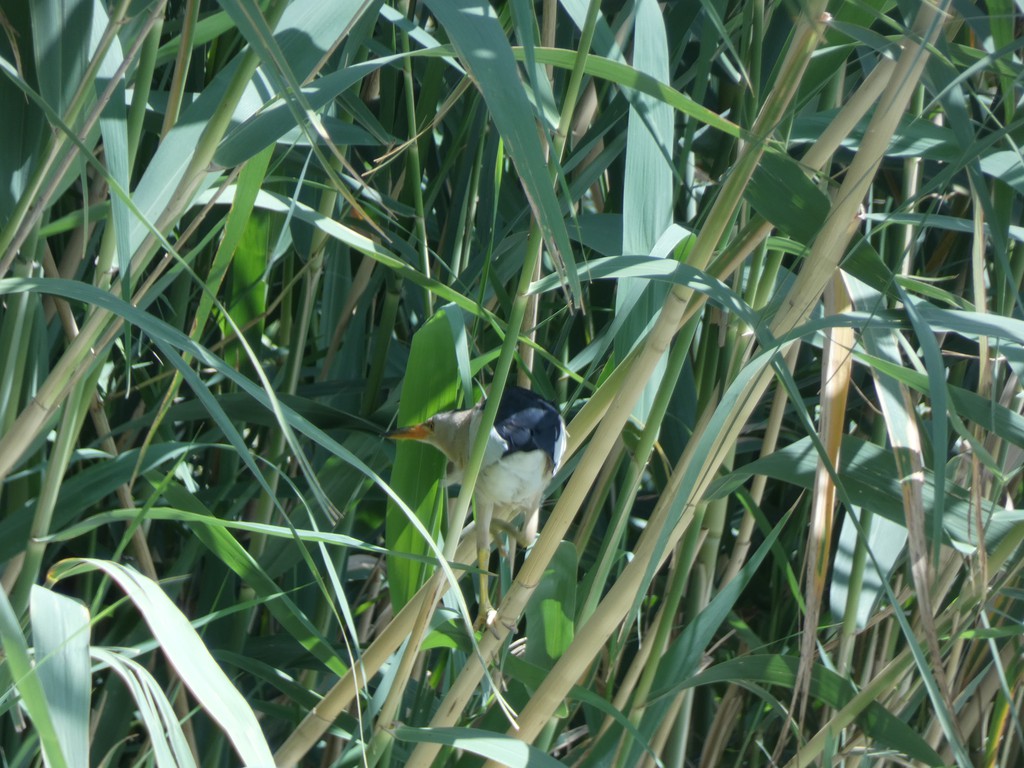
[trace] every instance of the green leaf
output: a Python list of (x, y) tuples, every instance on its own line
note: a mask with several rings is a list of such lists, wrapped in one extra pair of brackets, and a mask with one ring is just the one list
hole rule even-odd
[(787, 155), (778, 151), (766, 151), (745, 190), (745, 198), (760, 214), (786, 234), (809, 247), (829, 213), (830, 205), (828, 198), (808, 177), (798, 163)]
[[(400, 257), (355, 230), (308, 207), (300, 202), (263, 189), (258, 193), (255, 203), (256, 208), (268, 211), (291, 215), (295, 218), (309, 223), (335, 240), (371, 258), (393, 271), (396, 275), (428, 289), (439, 298), (455, 304), (470, 314), (496, 322), (492, 316), (476, 302), (444, 284), (416, 270)], [(235, 199), (236, 187), (230, 186), (215, 196), (209, 192), (200, 195), (196, 202), (202, 204), (215, 200), (217, 204), (229, 204)]]
[[(659, 240), (672, 223), (672, 213), (677, 185), (673, 164), (674, 130), (674, 112), (664, 101), (645, 94), (638, 94), (630, 106), (627, 131), (622, 214), (622, 253), (632, 255), (651, 255)], [(618, 359), (623, 359), (646, 332), (653, 318), (659, 313), (669, 289), (666, 285), (650, 284), (644, 279), (622, 278), (617, 285), (615, 312), (623, 321), (615, 335), (615, 352)], [(669, 56), (663, 17), (655, 0), (642, 0), (636, 4), (633, 67), (661, 82), (669, 82)], [(664, 374), (665, 362), (663, 358), (651, 374), (632, 413), (641, 424), (645, 423)], [(671, 249), (662, 248), (657, 255), (663, 258), (671, 255)]]
[[(891, 451), (848, 434), (843, 439), (838, 470), (842, 485), (841, 493), (854, 505), (868, 508), (892, 521), (904, 524), (903, 503), (895, 461)], [(728, 476), (717, 481), (709, 492), (709, 498), (719, 498), (757, 473), (811, 490), (818, 457), (810, 438), (803, 438), (769, 455), (738, 468)], [(977, 545), (977, 531), (973, 522), (976, 516), (968, 491), (947, 481), (945, 492), (945, 505), (941, 523), (945, 536), (952, 542), (971, 550)], [(1016, 525), (1015, 517), (1003, 510), (989, 508), (983, 514), (986, 547), (990, 549)], [(927, 530), (932, 530), (935, 488), (932, 472), (926, 469), (923, 492)]]
[(657, 662), (664, 672), (650, 691), (649, 700), (653, 700), (667, 695), (677, 689), (685, 678), (691, 676), (698, 667), (720, 626), (724, 623), (736, 602), (757, 571), (760, 565), (785, 527), (789, 517), (788, 513), (772, 529), (752, 556), (729, 583), (723, 586), (707, 605), (683, 630)]
[[(211, 140), (223, 140), (222, 134), (211, 135), (207, 129), (230, 123), (242, 123), (256, 113), (265, 102), (265, 83), (259, 75), (249, 81), (237, 102), (227, 100), (240, 67), (245, 63), (244, 57), (236, 56), (216, 74), (195, 100), (184, 110), (174, 127), (163, 137), (157, 150), (148, 163), (132, 198), (141, 216), (134, 219), (130, 233), (130, 244), (133, 252), (138, 248), (154, 223), (166, 212), (179, 185), (200, 147), (205, 147)], [(311, 0), (286, 3), (281, 19), (274, 32), (274, 38), (283, 60), (301, 82), (328, 49), (344, 33), (346, 18), (334, 11), (334, 5)], [(264, 144), (250, 147), (251, 155), (266, 148)], [(205, 176), (204, 185), (216, 180), (216, 173)], [(232, 111), (230, 115), (220, 114), (229, 107)]]
[(174, 709), (166, 694), (152, 675), (143, 665), (128, 657), (110, 649), (92, 648), (92, 654), (102, 666), (108, 667), (119, 677), (126, 687), (148, 733), (157, 765), (167, 764), (188, 768), (195, 765), (195, 760)]
[(571, 245), (561, 211), (544, 158), (545, 154), (537, 133), (533, 108), (526, 96), (510, 46), (501, 25), (490, 4), (484, 0), (427, 0), (426, 4), (445, 28), (463, 63), (486, 101), (490, 114), (517, 169), (526, 194), (552, 257), (565, 270), (562, 279), (567, 283), (571, 296), (578, 302), (582, 294)]
[[(5, 63), (0, 69), (0, 101), (4, 106), (3, 118), (0, 122), (0, 145), (4, 148), (0, 155), (0, 177), (6, 181), (0, 185), (0, 226), (6, 227), (19, 202), (23, 199), (30, 180), (42, 159), (39, 151), (46, 133), (43, 111), (23, 95), (24, 79), (20, 70), (8, 63), (17, 60), (8, 35), (0, 35), (0, 53)], [(34, 4), (16, 3), (5, 6), (6, 23), (15, 36), (22, 39), (31, 37), (35, 27), (28, 16)]]
[(561, 768), (565, 765), (541, 750), (513, 736), (508, 736), (478, 729), (466, 728), (414, 728), (401, 726), (392, 731), (396, 739), (407, 742), (442, 744), (492, 760), (510, 768)]
[[(261, 150), (284, 138), (291, 131), (295, 129), (295, 120), (288, 104), (281, 100), (269, 101), (262, 110), (247, 119), (228, 133), (218, 147), (215, 157), (219, 164), (229, 167), (240, 164)], [(324, 75), (302, 89), (303, 96), (310, 109), (319, 110), (330, 103), (341, 94), (379, 69), (399, 61), (412, 53), (386, 56), (355, 64)]]
[[(606, 80), (628, 89), (653, 96), (670, 105), (673, 109), (729, 136), (740, 137), (742, 132), (736, 124), (701, 105), (686, 94), (624, 63), (590, 54), (585, 63), (585, 73)], [(557, 49), (538, 48), (535, 53), (538, 62), (568, 69), (574, 67), (576, 52)], [(520, 51), (516, 51), (517, 58), (525, 55)]]
[(38, 586), (31, 588), (30, 609), (36, 663), (35, 668), (51, 708), (54, 724), (64, 755), (69, 756), (69, 766), (89, 767), (90, 702), (92, 687), (91, 663), (89, 653), (90, 619), (88, 610), (80, 602)]
[[(924, 361), (930, 385), (929, 390), (933, 406), (931, 423), (931, 439), (933, 484), (940, 489), (946, 487), (945, 474), (948, 434), (946, 370), (942, 354), (931, 327), (926, 323), (917, 310), (920, 301), (912, 300), (902, 288), (898, 286), (899, 294), (906, 312), (915, 330), (923, 352)], [(926, 532), (932, 545), (931, 554), (932, 562), (938, 563), (940, 555), (940, 542), (946, 495), (940, 492), (934, 495), (928, 510), (932, 513), (930, 529)], [(903, 439), (900, 446), (913, 446), (909, 439)], [(899, 466), (906, 467), (912, 466), (908, 461)]]
[(212, 552), (216, 558), (237, 575), (262, 599), (268, 611), (297, 642), (334, 674), (341, 676), (348, 672), (348, 667), (328, 641), (295, 603), (225, 528), (218, 525), (215, 517), (197, 499), (182, 488), (174, 484), (167, 484), (162, 491), (172, 503), (198, 516), (206, 516), (212, 519), (207, 525), (197, 525), (192, 529), (196, 538)]
[[(714, 666), (687, 681), (687, 686), (693, 686), (727, 682), (747, 687), (754, 682), (792, 688), (795, 682), (798, 659), (792, 656), (772, 655), (752, 655), (739, 657)], [(907, 724), (893, 715), (877, 702), (870, 702), (856, 720), (867, 735), (885, 745), (932, 766), (943, 765), (943, 761), (927, 743)], [(819, 665), (814, 665), (811, 672), (810, 695), (833, 708), (842, 708), (857, 694), (853, 684), (836, 673)]]
[(570, 645), (574, 636), (575, 625), (578, 560), (575, 546), (567, 541), (561, 541), (526, 608), (527, 634), (528, 640), (523, 660), (539, 668), (550, 669)]
[(1018, 192), (1024, 193), (1024, 163), (1019, 152), (1014, 150), (998, 151), (981, 158), (980, 165), (982, 172), (999, 180), (1010, 186)]
[(41, 678), (30, 659), (29, 650), (19, 621), (8, 598), (6, 590), (0, 589), (0, 643), (3, 647), (5, 662), (0, 668), (5, 692), (11, 690), (12, 684), (35, 728), (41, 745), (44, 763), (48, 768), (64, 768), (69, 765), (63, 752), (62, 741), (53, 715), (59, 702), (49, 702)]
[[(131, 449), (98, 462), (75, 462), (72, 466), (75, 471), (63, 480), (55, 507), (52, 530), (57, 530), (75, 522), (93, 506), (112, 494), (120, 486), (129, 482), (136, 470), (143, 473), (169, 462), (175, 461), (192, 448), (190, 443), (160, 443), (143, 452), (139, 449)], [(26, 505), (5, 515), (0, 521), (0, 563), (15, 556), (29, 535), (34, 507)]]
[(102, 32), (102, 20), (97, 30), (94, 26), (94, 12), (101, 7), (92, 0), (37, 0), (28, 5), (31, 10), (32, 50), (35, 56), (35, 69), (40, 94), (58, 114), (63, 115), (71, 104), (75, 92), (81, 83)]
[[(122, 279), (122, 296), (127, 299), (130, 295), (131, 283), (130, 267), (132, 254), (129, 234), (132, 218), (128, 195), (131, 173), (130, 167), (125, 85), (123, 77), (115, 82), (111, 96), (103, 108), (99, 123), (103, 142), (103, 152), (109, 174), (116, 183), (112, 186), (111, 211), (118, 271)], [(124, 61), (120, 40), (115, 35), (100, 65), (95, 85), (99, 97), (108, 88)], [(108, 21), (100, 3), (94, 5), (103, 22)]]
[[(440, 310), (413, 335), (398, 414), (398, 427), (419, 424), (440, 411), (451, 409), (457, 405), (459, 375), (451, 329), (444, 310)], [(436, 538), (441, 531), (446, 495), (441, 486), (447, 459), (434, 447), (412, 441), (397, 441), (390, 486), (411, 508), (426, 529)], [(387, 569), (391, 600), (396, 611), (405, 605), (429, 576), (429, 571), (422, 562), (405, 557), (388, 558)], [(387, 548), (395, 553), (422, 556), (430, 550), (419, 532), (410, 525), (405, 513), (392, 503), (388, 504), (385, 527)]]
[(58, 580), (80, 573), (99, 569), (116, 582), (133, 602), (169, 661), (204, 710), (225, 732), (243, 763), (253, 766), (269, 766), (274, 764), (271, 752), (252, 709), (214, 660), (189, 621), (158, 585), (133, 569), (112, 562), (89, 558), (73, 558), (60, 562), (51, 572), (53, 579)]

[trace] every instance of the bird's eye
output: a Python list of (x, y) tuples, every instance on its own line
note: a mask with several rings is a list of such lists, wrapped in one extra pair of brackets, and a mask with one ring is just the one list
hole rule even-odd
[(431, 418), (427, 420), (425, 424), (427, 428), (433, 430), (434, 426), (434, 418)]

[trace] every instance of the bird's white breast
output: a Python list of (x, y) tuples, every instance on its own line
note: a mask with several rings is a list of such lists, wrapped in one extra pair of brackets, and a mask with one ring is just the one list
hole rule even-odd
[(482, 468), (475, 490), (479, 495), (499, 506), (536, 507), (539, 503), (542, 495), (551, 478), (550, 460), (542, 450), (513, 452)]
[[(565, 432), (564, 427), (556, 439), (554, 467), (550, 457), (542, 450), (505, 452), (509, 449), (508, 442), (492, 427), (488, 440), (482, 465), (475, 489), (479, 500), (493, 505), (535, 509), (539, 506), (544, 491), (549, 483), (565, 448)], [(449, 462), (447, 484), (459, 484), (463, 478), (463, 468), (454, 462)], [(481, 414), (479, 409), (473, 414), (470, 430), (470, 446), (477, 433)]]

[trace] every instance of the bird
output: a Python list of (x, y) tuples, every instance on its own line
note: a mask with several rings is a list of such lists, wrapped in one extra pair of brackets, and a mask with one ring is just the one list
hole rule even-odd
[[(480, 612), (477, 625), (491, 625), (495, 615), (488, 592), (488, 571), (492, 523), (513, 519), (521, 513), (526, 515), (525, 533), (529, 540), (535, 535), (537, 513), (544, 493), (561, 464), (565, 451), (567, 434), (564, 420), (555, 404), (530, 390), (511, 385), (503, 391), (474, 490), (477, 512), (475, 531), (480, 579)], [(472, 408), (439, 412), (422, 423), (388, 432), (385, 437), (396, 440), (416, 440), (438, 448), (447, 458), (446, 484), (461, 485), (487, 400), (481, 400)]]

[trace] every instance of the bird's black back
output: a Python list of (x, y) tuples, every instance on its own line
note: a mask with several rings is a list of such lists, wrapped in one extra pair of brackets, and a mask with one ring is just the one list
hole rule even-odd
[(563, 423), (557, 407), (552, 403), (534, 392), (518, 387), (508, 387), (503, 393), (497, 412), (494, 429), (508, 444), (505, 455), (520, 451), (543, 450), (556, 466), (561, 456), (555, 455), (557, 445), (563, 429)]

